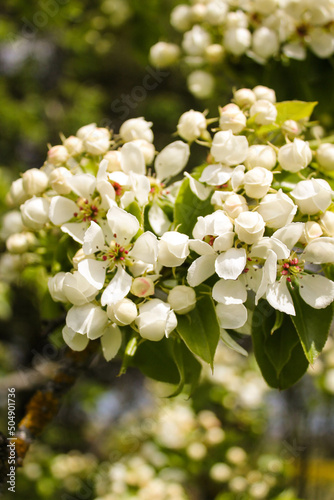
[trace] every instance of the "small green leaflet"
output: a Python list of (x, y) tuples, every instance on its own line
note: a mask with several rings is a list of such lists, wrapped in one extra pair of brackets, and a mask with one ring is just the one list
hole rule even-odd
[(188, 347), (193, 353), (212, 366), (215, 353), (220, 336), (220, 330), (217, 319), (214, 304), (212, 298), (208, 295), (204, 295), (197, 301), (196, 308), (191, 311), (187, 314), (178, 316), (178, 324), (176, 330)]
[(281, 125), (287, 120), (293, 120), (297, 121), (309, 118), (313, 112), (314, 108), (317, 104), (317, 102), (307, 102), (295, 100), (291, 101), (286, 101), (280, 102), (276, 104), (277, 113), (276, 123)]
[(303, 299), (300, 297), (297, 285), (294, 283), (294, 287), (288, 286), (293, 300), (296, 313), (296, 316), (291, 316), (292, 321), (297, 331), (306, 356), (309, 361), (312, 365), (322, 350), (327, 340), (333, 316), (333, 304), (330, 304), (327, 308), (321, 309), (315, 309), (305, 303)]
[(296, 330), (289, 316), (284, 314), (281, 326), (272, 334), (273, 327), (277, 326), (275, 310), (264, 300), (261, 300), (255, 310), (253, 315), (252, 334), (255, 356), (264, 378), (269, 386), (280, 389), (285, 389), (291, 386), (300, 379), (307, 369), (309, 363), (305, 356)]

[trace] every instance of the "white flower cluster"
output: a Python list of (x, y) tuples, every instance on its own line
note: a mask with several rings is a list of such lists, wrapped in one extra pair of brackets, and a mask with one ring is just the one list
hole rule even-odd
[[(74, 350), (83, 350), (90, 340), (100, 338), (104, 355), (107, 360), (115, 356), (122, 342), (122, 327), (130, 326), (144, 339), (159, 341), (177, 328), (177, 315), (187, 314), (195, 308), (200, 292), (193, 289), (209, 279), (220, 330), (242, 328), (249, 318), (245, 303), (250, 290), (254, 293), (256, 305), (263, 296), (275, 309), (290, 315), (296, 314), (288, 286), (297, 283), (302, 300), (315, 309), (326, 308), (334, 299), (334, 282), (319, 274), (310, 274), (307, 264), (334, 264), (334, 218), (331, 186), (325, 179), (314, 177), (319, 167), (323, 172), (334, 169), (333, 145), (324, 143), (315, 153), (301, 135), (306, 120), (280, 122), (274, 92), (264, 87), (241, 89), (235, 92), (233, 102), (220, 108), (219, 127), (210, 131), (207, 125), (215, 120), (207, 120), (203, 113), (191, 110), (181, 115), (177, 128), (181, 140), (174, 141), (157, 154), (153, 144), (152, 124), (141, 118), (127, 120), (121, 127), (118, 135), (92, 124), (82, 127), (75, 136), (63, 137), (63, 144), (52, 147), (42, 168), (28, 170), (11, 185), (9, 200), (13, 206), (20, 205), (21, 220), (17, 221), (17, 211), (9, 215), (20, 232), (7, 230), (7, 250), (20, 255), (33, 246), (42, 246), (41, 234), (58, 232), (76, 246), (67, 268), (58, 267), (48, 283), (52, 299), (65, 303), (68, 310), (63, 335), (65, 342)], [(180, 182), (175, 182), (166, 187), (167, 182), (183, 171), (190, 155), (190, 145), (194, 140), (205, 146), (207, 161), (197, 174), (185, 173), (186, 178), (181, 185), (189, 184), (194, 201), (211, 200), (209, 213), (194, 220), (191, 237), (183, 233), (174, 208), (182, 203), (178, 197)], [(284, 180), (287, 173), (298, 177), (293, 186)], [(276, 138), (276, 146), (268, 142), (268, 132)], [(154, 175), (150, 175), (150, 165), (156, 170)]]
[(305, 60), (309, 48), (318, 58), (329, 58), (334, 52), (334, 32), (333, 28), (334, 6), (332, 0), (322, 0), (318, 2), (307, 0), (192, 0), (191, 2), (178, 4), (171, 13), (171, 24), (175, 29), (183, 34), (181, 45), (161, 41), (154, 45), (150, 52), (151, 62), (159, 67), (171, 66), (181, 58), (190, 67), (196, 68), (188, 77), (188, 88), (199, 98), (209, 97), (215, 83), (211, 74), (198, 68), (221, 64), (228, 53), (235, 57), (246, 55), (262, 65), (271, 57), (279, 57)]

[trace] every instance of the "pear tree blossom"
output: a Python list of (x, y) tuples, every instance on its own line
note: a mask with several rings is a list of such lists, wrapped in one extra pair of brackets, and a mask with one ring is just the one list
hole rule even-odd
[[(62, 331), (64, 341), (73, 351), (83, 351), (90, 345), (98, 345), (107, 361), (117, 356), (122, 360), (121, 374), (130, 366), (137, 366), (151, 376), (164, 381), (179, 380), (178, 391), (186, 384), (193, 384), (203, 362), (213, 366), (215, 352), (220, 338), (230, 347), (245, 353), (238, 343), (238, 336), (252, 334), (259, 365), (267, 382), (276, 387), (292, 385), (325, 345), (333, 312), (334, 216), (331, 142), (312, 140), (308, 123), (313, 104), (296, 101), (276, 104), (275, 91), (263, 86), (252, 89), (235, 89), (232, 102), (222, 104), (216, 114), (193, 110), (183, 113), (176, 126), (177, 137), (158, 152), (154, 145), (153, 124), (142, 117), (124, 121), (118, 133), (89, 124), (49, 149), (44, 165), (27, 171), (13, 182), (7, 197), (11, 210), (5, 218), (1, 238), (6, 241), (8, 270), (16, 277), (24, 267), (42, 266), (48, 276), (48, 292), (65, 319)], [(280, 363), (285, 362), (290, 378), (282, 382), (280, 373), (267, 377), (276, 368), (263, 349), (273, 336), (285, 338), (287, 330), (294, 336), (301, 371), (294, 377), (294, 353), (285, 351), (283, 341)], [(191, 57), (203, 57), (212, 44), (210, 36), (201, 29), (193, 28), (183, 44)], [(238, 39), (240, 46), (246, 43), (247, 15), (241, 11), (231, 13), (225, 4), (229, 37)], [(174, 23), (179, 27), (185, 23), (188, 14), (184, 11)], [(162, 361), (175, 372), (169, 379), (162, 367)], [(197, 166), (191, 171), (185, 172), (190, 159)], [(208, 17), (213, 24), (214, 16), (210, 6)], [(258, 50), (255, 42), (250, 50)]]

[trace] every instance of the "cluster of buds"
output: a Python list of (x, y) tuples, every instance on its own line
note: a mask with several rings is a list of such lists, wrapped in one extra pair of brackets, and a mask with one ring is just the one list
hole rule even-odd
[(170, 20), (173, 27), (184, 35), (180, 45), (161, 41), (153, 46), (150, 53), (152, 63), (159, 67), (166, 67), (174, 64), (181, 58), (187, 66), (194, 69), (188, 77), (188, 86), (190, 91), (199, 98), (207, 98), (213, 90), (214, 80), (210, 72), (200, 69), (209, 66), (219, 66), (227, 56), (238, 57), (245, 55), (263, 65), (269, 58), (290, 58), (300, 60), (306, 59), (308, 49), (320, 58), (329, 58), (334, 52), (334, 9), (331, 0), (324, 0), (318, 3), (307, 0), (288, 0), (283, 2), (278, 0), (233, 1), (221, 0), (192, 0), (191, 2), (179, 4), (173, 9)]
[[(68, 242), (68, 262), (48, 267), (50, 294), (54, 300), (64, 303), (67, 313), (63, 336), (66, 343), (74, 350), (83, 350), (90, 340), (100, 338), (104, 355), (107, 361), (116, 355), (122, 343), (123, 331), (129, 328), (140, 338), (155, 342), (178, 334), (178, 316), (191, 314), (208, 288), (215, 308), (217, 322), (221, 331), (246, 328), (248, 318), (247, 299), (252, 294), (256, 303), (264, 297), (274, 309), (292, 316), (296, 314), (289, 287), (296, 285), (303, 300), (314, 309), (325, 309), (334, 299), (334, 283), (321, 274), (321, 266), (334, 263), (334, 218), (331, 182), (334, 165), (334, 144), (305, 141), (311, 104), (297, 101), (276, 104), (274, 90), (265, 87), (235, 90), (233, 101), (219, 109), (219, 118), (210, 118), (198, 111), (190, 110), (180, 117), (177, 127), (179, 138), (157, 153), (153, 144), (152, 123), (142, 118), (130, 119), (123, 123), (118, 134), (92, 124), (82, 127), (75, 136), (62, 139), (63, 144), (50, 148), (45, 164), (39, 169), (28, 170), (12, 184), (8, 199), (13, 207), (20, 206), (20, 212), (12, 210), (7, 217), (17, 222), (11, 235), (9, 223), (5, 221), (8, 251), (22, 256), (29, 244), (40, 250), (47, 240), (47, 234), (58, 234)], [(185, 172), (183, 181), (175, 180), (185, 169), (194, 141), (203, 148), (203, 163), (192, 174)], [(193, 220), (193, 212), (202, 202), (206, 212)]]

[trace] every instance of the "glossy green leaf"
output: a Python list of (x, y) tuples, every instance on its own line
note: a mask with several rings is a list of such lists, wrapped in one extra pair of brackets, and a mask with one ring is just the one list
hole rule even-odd
[(175, 201), (174, 214), (174, 225), (175, 227), (179, 226), (179, 231), (188, 235), (188, 236), (192, 236), (193, 229), (198, 217), (207, 215), (213, 212), (213, 206), (210, 201), (211, 197), (210, 195), (205, 201), (200, 200), (191, 190), (189, 184), (189, 179), (186, 178), (182, 183)]
[(252, 334), (255, 356), (264, 378), (269, 386), (280, 389), (285, 389), (297, 382), (306, 371), (308, 366), (308, 362), (305, 356), (296, 330), (289, 316), (284, 314), (281, 326), (272, 335), (271, 333), (276, 321), (276, 316), (275, 311), (265, 300), (261, 300), (255, 310), (253, 315)]
[(212, 366), (215, 353), (220, 335), (220, 329), (218, 323), (212, 298), (208, 295), (204, 295), (197, 301), (196, 308), (191, 311), (187, 314), (178, 316), (178, 324), (176, 329), (178, 333), (192, 352), (197, 355), (203, 360)]
[(224, 329), (220, 329), (220, 337), (222, 341), (226, 346), (242, 355), (247, 357), (248, 353), (241, 345), (237, 343), (235, 339), (233, 338), (232, 333), (228, 332)]
[(315, 106), (317, 105), (317, 102), (307, 102), (295, 100), (291, 101), (286, 101), (280, 102), (276, 104), (276, 108), (278, 112), (276, 123), (281, 124), (287, 120), (293, 120), (298, 121), (304, 119), (308, 119), (311, 115)]
[(174, 359), (177, 366), (179, 372), (180, 380), (178, 385), (176, 389), (169, 397), (174, 397), (180, 393), (183, 389), (185, 384), (191, 384), (191, 394), (198, 382), (201, 371), (201, 365), (198, 361), (192, 354), (181, 339), (173, 339), (174, 345)]
[(303, 299), (300, 297), (297, 285), (294, 285), (294, 287), (290, 286), (290, 292), (293, 300), (296, 313), (296, 316), (290, 316), (297, 331), (306, 356), (312, 365), (322, 350), (327, 340), (333, 316), (334, 309), (332, 304), (323, 309), (315, 309), (305, 303)]

